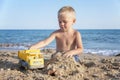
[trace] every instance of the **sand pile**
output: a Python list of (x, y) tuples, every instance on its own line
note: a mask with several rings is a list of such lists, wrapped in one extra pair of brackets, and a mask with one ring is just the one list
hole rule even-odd
[[(13, 51), (8, 50), (4, 51), (0, 51), (0, 80), (120, 80), (120, 56), (103, 56), (91, 54), (83, 54), (80, 56), (81, 60), (81, 64), (76, 63), (73, 58), (65, 58), (60, 55), (57, 56), (57, 57), (50, 60), (45, 61), (45, 63), (46, 65), (44, 69), (26, 70), (19, 68), (19, 63), (18, 65), (19, 60), (17, 56), (17, 51)], [(51, 54), (55, 51), (54, 50), (45, 50), (43, 52), (46, 58), (44, 59), (50, 58)], [(47, 53), (45, 52), (47, 51)]]
[(48, 62), (45, 70), (47, 71), (48, 75), (55, 76), (60, 78), (64, 78), (70, 80), (72, 80), (70, 79), (74, 77), (74, 79), (78, 80), (76, 79), (81, 78), (84, 76), (82, 74), (84, 73), (85, 69), (84, 70), (85, 66), (83, 65), (82, 65), (74, 60), (73, 58), (66, 58), (61, 55), (58, 55), (58, 56), (54, 58), (49, 61)]

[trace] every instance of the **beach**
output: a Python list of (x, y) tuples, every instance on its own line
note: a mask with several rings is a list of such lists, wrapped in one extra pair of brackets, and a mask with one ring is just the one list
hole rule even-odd
[(76, 64), (72, 58), (64, 58), (61, 56), (60, 56), (56, 59), (54, 61), (50, 61), (51, 55), (56, 51), (53, 49), (47, 49), (40, 51), (44, 54), (44, 58), (50, 60), (45, 61), (45, 64), (47, 64), (45, 68), (41, 69), (28, 70), (20, 69), (18, 62), (19, 62), (18, 55), (18, 51), (16, 50), (0, 50), (0, 80), (120, 80), (120, 56), (106, 56), (94, 54), (88, 54), (84, 53), (80, 55), (80, 61), (79, 65), (78, 63)]

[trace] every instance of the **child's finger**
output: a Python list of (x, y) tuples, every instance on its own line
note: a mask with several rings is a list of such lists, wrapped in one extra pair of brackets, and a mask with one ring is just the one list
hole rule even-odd
[(63, 56), (67, 58), (72, 57), (72, 55), (70, 54), (64, 54)]

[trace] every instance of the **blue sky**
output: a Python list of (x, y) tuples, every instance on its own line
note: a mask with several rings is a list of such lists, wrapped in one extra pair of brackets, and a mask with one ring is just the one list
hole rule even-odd
[(76, 29), (120, 29), (120, 0), (0, 0), (0, 29), (57, 29), (60, 27), (58, 26), (57, 11), (62, 7), (68, 5), (73, 7), (76, 11), (77, 20), (73, 27)]

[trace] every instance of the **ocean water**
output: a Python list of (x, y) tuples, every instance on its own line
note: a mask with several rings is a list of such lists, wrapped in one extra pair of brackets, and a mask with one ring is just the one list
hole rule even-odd
[[(94, 29), (92, 30), (79, 30), (82, 36), (82, 38), (84, 49), (84, 53), (98, 54), (103, 55), (109, 56), (113, 55), (120, 54), (120, 30), (118, 29), (102, 29), (100, 30)], [(4, 50), (2, 49), (8, 50), (6, 49), (11, 50), (19, 50), (28, 49), (29, 46), (35, 43), (48, 37), (54, 30), (0, 30), (0, 50)], [(55, 49), (56, 45), (55, 40), (47, 46), (42, 49), (50, 48)]]

